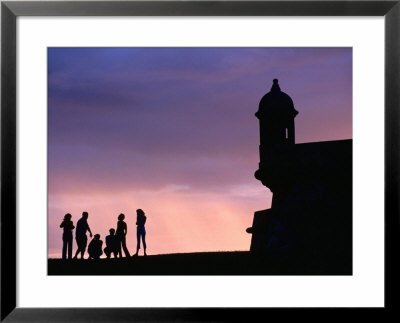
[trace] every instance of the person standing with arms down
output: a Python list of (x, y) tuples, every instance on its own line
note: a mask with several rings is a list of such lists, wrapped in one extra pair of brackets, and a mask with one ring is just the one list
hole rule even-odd
[(81, 219), (78, 220), (76, 229), (75, 234), (76, 241), (78, 248), (74, 257), (74, 259), (77, 259), (78, 254), (81, 253), (81, 259), (83, 259), (87, 244), (87, 240), (86, 231), (89, 231), (91, 237), (93, 236), (89, 226), (87, 222), (88, 216), (88, 212), (83, 212), (82, 215)]
[(125, 257), (130, 257), (130, 254), (127, 248), (126, 243), (127, 225), (123, 220), (125, 219), (125, 215), (121, 213), (118, 217), (116, 235), (119, 241), (118, 252), (118, 253), (121, 259), (122, 257), (122, 253), (121, 246), (124, 251), (125, 255)]
[(146, 217), (144, 212), (141, 208), (136, 210), (137, 215), (137, 219), (136, 223), (137, 227), (137, 248), (135, 256), (138, 256), (138, 254), (140, 247), (140, 240), (142, 239), (144, 251), (144, 256), (147, 256), (146, 251), (146, 244), (145, 237), (146, 233), (145, 229)]
[(73, 236), (72, 231), (75, 227), (72, 222), (71, 219), (72, 218), (71, 214), (67, 213), (68, 214), (65, 214), (64, 218), (61, 224), (60, 223), (60, 228), (63, 228), (63, 234), (62, 238), (63, 242), (62, 255), (62, 259), (66, 259), (67, 253), (68, 250), (68, 259), (72, 259), (72, 244)]

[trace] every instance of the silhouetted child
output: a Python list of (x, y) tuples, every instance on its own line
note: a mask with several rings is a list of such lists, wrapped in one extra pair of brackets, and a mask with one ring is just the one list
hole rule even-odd
[(88, 248), (88, 252), (89, 256), (88, 259), (99, 259), (103, 252), (102, 251), (102, 246), (103, 242), (104, 241), (100, 240), (100, 236), (99, 234), (95, 234), (93, 239), (92, 240), (89, 244)]
[(110, 235), (106, 236), (105, 240), (106, 246), (104, 249), (104, 253), (106, 254), (107, 258), (111, 258), (110, 257), (112, 253), (114, 254), (114, 258), (117, 258), (119, 249), (119, 241), (116, 235), (115, 234), (115, 229), (111, 228), (109, 231)]
[(120, 259), (122, 256), (121, 246), (124, 251), (126, 257), (130, 257), (130, 254), (127, 248), (126, 244), (127, 224), (123, 221), (125, 217), (125, 215), (121, 213), (118, 217), (116, 235), (119, 241), (119, 245), (118, 252)]
[(144, 251), (144, 255), (147, 256), (146, 251), (146, 243), (145, 238), (146, 232), (145, 228), (146, 218), (144, 211), (141, 209), (137, 209), (136, 211), (137, 215), (137, 219), (136, 223), (137, 227), (137, 248), (135, 256), (138, 256), (138, 254), (140, 247), (140, 240), (142, 239)]
[(86, 232), (89, 231), (90, 235), (90, 237), (92, 237), (92, 233), (89, 226), (87, 222), (88, 216), (88, 212), (82, 212), (82, 217), (78, 220), (77, 225), (75, 232), (76, 243), (77, 243), (78, 248), (75, 254), (74, 258), (75, 260), (80, 252), (81, 254), (81, 259), (83, 259), (87, 244), (87, 239)]
[(72, 222), (71, 219), (72, 218), (71, 214), (67, 213), (68, 214), (65, 214), (64, 218), (61, 224), (60, 223), (60, 228), (63, 228), (63, 234), (62, 238), (63, 242), (62, 255), (62, 259), (66, 259), (67, 251), (68, 253), (68, 259), (72, 259), (72, 244), (73, 236), (72, 231), (75, 227)]

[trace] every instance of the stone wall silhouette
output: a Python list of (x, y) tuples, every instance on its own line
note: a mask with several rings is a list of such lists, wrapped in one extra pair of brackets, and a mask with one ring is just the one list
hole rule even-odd
[[(293, 102), (289, 96), (281, 91), (275, 79), (271, 91), (261, 100), (259, 110), (256, 114), (260, 121), (260, 160), (259, 167), (254, 176), (273, 192), (272, 204), (270, 209), (255, 212), (252, 227), (248, 228), (247, 232), (252, 234), (250, 250), (254, 252), (283, 249), (312, 252), (322, 255), (328, 255), (338, 260), (342, 259), (351, 260), (352, 252), (352, 140), (331, 141), (295, 144), (294, 119), (298, 112), (294, 108)], [(274, 97), (266, 102), (265, 97), (270, 96), (272, 92)]]

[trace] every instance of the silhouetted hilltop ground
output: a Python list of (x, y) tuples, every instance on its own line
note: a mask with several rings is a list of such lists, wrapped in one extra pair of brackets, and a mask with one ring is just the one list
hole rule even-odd
[(343, 257), (330, 255), (329, 260), (322, 255), (308, 254), (291, 251), (279, 251), (260, 254), (255, 254), (248, 252), (211, 252), (153, 255), (119, 259), (81, 260), (48, 259), (48, 275), (54, 275), (352, 275), (352, 260)]

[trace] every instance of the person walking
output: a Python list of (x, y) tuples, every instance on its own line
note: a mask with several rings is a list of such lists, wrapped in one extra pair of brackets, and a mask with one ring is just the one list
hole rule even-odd
[(121, 213), (118, 217), (116, 235), (119, 241), (119, 245), (118, 252), (120, 258), (122, 258), (122, 250), (120, 249), (124, 249), (125, 257), (130, 257), (130, 254), (127, 248), (126, 243), (127, 225), (124, 221), (125, 217), (125, 215)]
[(140, 247), (140, 239), (143, 242), (144, 256), (147, 256), (146, 251), (146, 242), (145, 240), (146, 232), (145, 228), (146, 218), (144, 211), (141, 209), (137, 209), (136, 211), (137, 215), (137, 219), (136, 223), (137, 227), (137, 248), (135, 256), (138, 256), (138, 254)]
[(74, 259), (77, 259), (78, 254), (81, 253), (81, 259), (83, 259), (87, 244), (87, 239), (86, 232), (89, 231), (91, 237), (93, 236), (89, 226), (87, 222), (88, 216), (88, 212), (83, 212), (82, 215), (81, 219), (78, 220), (76, 229), (75, 233), (75, 237), (78, 248), (74, 257)]
[(72, 231), (75, 227), (72, 222), (71, 219), (72, 218), (71, 214), (67, 213), (68, 214), (65, 214), (64, 218), (61, 224), (60, 223), (60, 228), (63, 228), (63, 234), (62, 238), (63, 242), (62, 255), (62, 259), (66, 259), (68, 252), (68, 259), (72, 259), (72, 244), (73, 236)]

